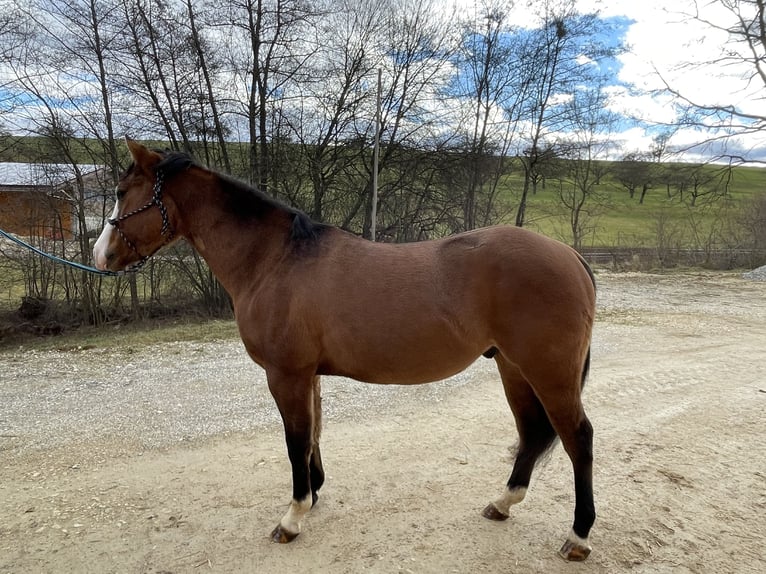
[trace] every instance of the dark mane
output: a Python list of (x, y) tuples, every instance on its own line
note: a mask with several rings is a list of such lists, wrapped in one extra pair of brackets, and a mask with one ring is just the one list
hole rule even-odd
[(180, 172), (185, 170), (192, 166), (197, 165), (191, 156), (184, 153), (172, 151), (166, 151), (164, 152), (158, 152), (164, 157), (157, 166), (157, 171), (161, 170), (166, 178), (172, 177)]
[(251, 219), (260, 220), (277, 211), (286, 213), (293, 217), (290, 239), (295, 242), (315, 241), (328, 226), (314, 221), (305, 213), (281, 202), (231, 176), (210, 170), (200, 165), (190, 155), (180, 152), (163, 152), (163, 158), (157, 166), (157, 170), (162, 170), (167, 179), (193, 166), (213, 172), (218, 178), (221, 189), (226, 197), (227, 207), (229, 211), (244, 220)]

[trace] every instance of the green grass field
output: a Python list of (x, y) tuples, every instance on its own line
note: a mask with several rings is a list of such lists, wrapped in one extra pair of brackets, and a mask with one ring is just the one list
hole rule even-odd
[[(727, 193), (712, 199), (706, 196), (700, 198), (695, 206), (691, 206), (688, 194), (682, 199), (674, 188), (669, 198), (665, 184), (658, 184), (648, 190), (643, 204), (639, 204), (638, 193), (631, 199), (627, 190), (607, 175), (596, 189), (597, 199), (589, 200), (585, 208), (588, 231), (583, 245), (587, 247), (656, 247), (660, 241), (671, 241), (679, 248), (700, 248), (701, 237), (712, 238), (716, 243), (736, 242), (735, 238), (724, 236), (738, 226), (745, 217), (755, 198), (766, 193), (766, 169), (751, 167), (736, 167), (734, 171)], [(527, 209), (527, 226), (568, 243), (573, 239), (569, 221), (571, 213), (562, 206), (557, 192), (549, 183), (548, 188), (530, 196)], [(520, 181), (509, 178), (504, 198), (511, 212), (505, 221), (512, 224), (521, 187)]]

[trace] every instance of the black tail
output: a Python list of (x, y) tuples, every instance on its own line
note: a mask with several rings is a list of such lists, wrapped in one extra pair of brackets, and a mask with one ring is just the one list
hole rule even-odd
[(591, 359), (591, 350), (590, 345), (589, 347), (584, 364), (582, 372), (581, 383), (581, 389), (584, 388), (589, 372)]
[[(584, 388), (586, 382), (590, 367), (591, 353), (591, 349), (589, 345), (589, 347), (583, 367), (581, 382), (581, 389)], [(595, 277), (593, 272), (591, 268), (585, 259), (578, 252), (577, 254), (579, 259), (581, 263), (585, 269), (593, 285), (595, 291), (597, 290)]]

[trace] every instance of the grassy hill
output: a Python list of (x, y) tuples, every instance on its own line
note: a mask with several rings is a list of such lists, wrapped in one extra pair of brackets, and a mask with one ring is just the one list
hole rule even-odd
[[(665, 175), (649, 187), (643, 203), (639, 203), (638, 194), (633, 199), (615, 174), (615, 165), (605, 162), (601, 165), (604, 175), (583, 211), (586, 231), (583, 245), (594, 247), (653, 247), (662, 244), (683, 248), (704, 248), (701, 243), (711, 245), (736, 244), (740, 241), (734, 230), (746, 220), (755, 198), (766, 197), (766, 169), (751, 167), (734, 167), (725, 194), (720, 193), (714, 197), (702, 195), (692, 207), (689, 194), (680, 193), (677, 185), (668, 186), (674, 175), (693, 168), (690, 164), (662, 164)], [(526, 226), (571, 244), (570, 212), (562, 206), (558, 188), (560, 184), (553, 178), (529, 197)], [(0, 161), (33, 162), (61, 162), (67, 159), (43, 138), (0, 135)], [(518, 168), (502, 181), (499, 201), (502, 222), (513, 223), (523, 183)], [(82, 163), (104, 163), (98, 152), (102, 147), (96, 140), (70, 140), (70, 155)], [(715, 166), (703, 166), (700, 173), (710, 176), (722, 168)], [(232, 152), (240, 157), (245, 152), (242, 144), (232, 144)], [(162, 142), (148, 142), (151, 146), (159, 148), (168, 147)], [(120, 152), (128, 155), (123, 145), (119, 145)]]
[[(693, 206), (689, 192), (682, 194), (673, 186), (669, 191), (665, 183), (657, 182), (649, 187), (643, 202), (639, 203), (639, 191), (632, 199), (627, 189), (608, 173), (595, 188), (595, 197), (586, 203), (585, 212), (587, 234), (583, 245), (595, 247), (654, 247), (663, 242), (669, 242), (680, 248), (705, 248), (699, 243), (704, 242), (720, 244), (726, 242), (736, 243), (738, 238), (732, 237), (736, 228), (747, 224), (758, 198), (766, 198), (766, 169), (753, 167), (733, 167), (725, 194), (721, 188), (717, 194), (699, 196)], [(570, 223), (571, 212), (561, 205), (557, 182), (549, 184), (530, 198), (527, 210), (527, 226), (567, 242), (571, 242), (572, 234)], [(505, 200), (514, 212), (520, 195), (521, 182), (511, 180), (506, 183)], [(676, 164), (666, 167), (671, 170), (687, 168), (687, 164)], [(716, 166), (704, 166), (703, 171), (718, 172), (721, 168)], [(505, 221), (513, 223), (513, 215), (508, 215)], [(720, 237), (729, 234), (728, 238)]]

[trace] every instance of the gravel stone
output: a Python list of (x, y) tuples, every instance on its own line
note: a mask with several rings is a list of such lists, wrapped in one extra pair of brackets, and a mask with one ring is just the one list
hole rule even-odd
[(756, 281), (766, 281), (766, 266), (762, 266), (747, 272), (743, 273), (743, 278)]
[[(91, 448), (96, 435), (110, 454), (155, 449), (189, 441), (266, 428), (281, 429), (281, 419), (267, 386), (264, 371), (250, 360), (238, 338), (211, 342), (178, 342), (150, 345), (145, 348), (41, 350), (28, 346), (0, 351), (0, 450), (4, 457), (18, 457), (37, 451), (66, 446), (74, 451)], [(598, 273), (598, 314), (620, 313), (623, 321), (639, 320), (649, 304), (672, 327), (679, 309), (690, 303), (688, 294), (696, 289), (709, 293), (693, 302), (700, 312), (716, 315), (720, 310), (716, 294), (726, 300), (725, 281), (744, 282), (740, 275), (705, 274), (663, 275)], [(338, 377), (322, 377), (323, 419), (325, 426), (339, 420), (366, 421), (370, 413), (403, 404), (414, 410), (424, 403), (438, 404), (454, 390), (478, 378), (498, 378), (494, 362), (480, 357), (468, 370), (439, 383), (424, 385), (372, 385)], [(611, 352), (609, 338), (603, 335), (597, 321), (593, 342), (594, 366), (600, 354)], [(727, 302), (726, 315), (751, 318), (755, 310), (745, 299), (736, 305)], [(691, 289), (678, 288), (685, 282)], [(88, 452), (97, 457), (104, 453)]]
[[(2, 380), (0, 387), (0, 449), (6, 456), (21, 456), (29, 451), (61, 446), (74, 447), (92, 442), (90, 437), (98, 436), (117, 448), (147, 450), (202, 438), (281, 425), (281, 419), (268, 389), (264, 371), (250, 360), (239, 340), (222, 340), (207, 343), (179, 342), (151, 345), (141, 349), (112, 350), (98, 349), (41, 351), (25, 347), (0, 353)], [(322, 377), (323, 419), (325, 423), (353, 417), (362, 420), (371, 409), (380, 409), (394, 401), (405, 401), (438, 403), (444, 393), (471, 380), (467, 373), (462, 373), (436, 384), (411, 386), (366, 384), (339, 377)], [(494, 372), (494, 362), (483, 359), (474, 367)]]

